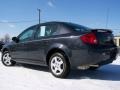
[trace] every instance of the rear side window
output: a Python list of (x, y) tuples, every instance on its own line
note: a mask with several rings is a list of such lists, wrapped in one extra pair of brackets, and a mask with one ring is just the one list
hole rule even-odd
[(71, 32), (70, 31), (69, 28), (65, 25), (60, 24), (58, 27), (59, 29), (59, 35), (63, 34), (67, 34)]
[(45, 36), (50, 36), (59, 34), (57, 32), (57, 25), (55, 24), (51, 25), (47, 25), (45, 31)]
[(90, 32), (91, 29), (87, 27), (80, 25), (71, 23), (67, 23), (68, 26), (75, 31), (80, 32)]
[(58, 28), (56, 24), (52, 24), (50, 25), (44, 25), (39, 27), (41, 28), (38, 28), (37, 36), (38, 38), (41, 37), (45, 37), (49, 36), (58, 35), (58, 29), (57, 31)]

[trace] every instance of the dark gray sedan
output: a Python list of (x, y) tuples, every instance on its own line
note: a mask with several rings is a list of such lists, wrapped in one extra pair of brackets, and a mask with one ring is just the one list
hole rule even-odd
[(48, 66), (52, 74), (56, 77), (62, 78), (66, 77), (69, 73), (70, 69), (73, 68), (79, 67), (81, 69), (89, 69), (94, 70), (98, 68), (103, 65), (111, 63), (116, 59), (117, 49), (117, 48), (113, 41), (113, 36), (112, 31), (103, 29), (91, 29), (84, 26), (72, 23), (64, 22), (46, 22), (48, 23), (43, 23), (39, 25), (35, 25), (28, 28), (21, 33), (21, 34), (16, 37), (11, 38), (14, 41), (6, 45), (2, 48), (2, 63), (6, 66), (11, 66), (15, 65), (16, 62), (23, 63), (39, 65)]

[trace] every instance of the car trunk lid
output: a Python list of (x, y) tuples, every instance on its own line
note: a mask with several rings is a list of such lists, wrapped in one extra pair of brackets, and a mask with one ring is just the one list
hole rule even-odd
[(101, 45), (109, 46), (110, 45), (114, 45), (114, 37), (111, 30), (105, 29), (93, 29), (91, 30), (94, 34), (95, 33), (96, 36), (98, 40), (98, 44)]

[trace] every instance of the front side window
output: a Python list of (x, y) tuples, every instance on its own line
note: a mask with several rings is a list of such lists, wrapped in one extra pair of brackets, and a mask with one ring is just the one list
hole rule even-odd
[(34, 28), (33, 30), (32, 28), (27, 30), (19, 36), (19, 41), (21, 42), (28, 41), (32, 38), (34, 30)]
[(45, 37), (55, 35), (57, 35), (57, 26), (55, 25), (48, 25), (44, 26), (40, 26), (40, 29), (39, 27), (37, 35), (38, 39), (40, 37)]

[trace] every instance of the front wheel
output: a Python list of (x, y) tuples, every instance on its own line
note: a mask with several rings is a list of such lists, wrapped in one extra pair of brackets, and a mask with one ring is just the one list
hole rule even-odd
[(11, 66), (15, 65), (15, 62), (10, 59), (12, 59), (10, 53), (8, 51), (4, 51), (6, 52), (3, 52), (2, 57), (2, 63), (6, 66)]
[(65, 78), (69, 73), (70, 69), (70, 65), (67, 59), (63, 54), (59, 53), (56, 53), (52, 55), (49, 61), (49, 68), (52, 74), (56, 77), (61, 78)]

